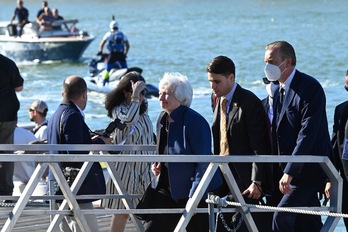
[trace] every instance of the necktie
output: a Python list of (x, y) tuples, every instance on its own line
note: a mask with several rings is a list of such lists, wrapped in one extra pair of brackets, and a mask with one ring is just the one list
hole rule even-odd
[(284, 88), (280, 87), (279, 94), (279, 100), (278, 111), (279, 115), (282, 109), (283, 103), (284, 94), (285, 92)]
[[(282, 108), (284, 96), (285, 91), (284, 88), (280, 87), (279, 94), (279, 99), (277, 108), (277, 112), (276, 123), (279, 123), (279, 119)], [(280, 155), (281, 153), (279, 145), (278, 137), (278, 133), (276, 130), (277, 136), (277, 142), (278, 154)]]
[(226, 109), (227, 99), (223, 97), (221, 98), (220, 113), (220, 155), (229, 155), (229, 146), (227, 138), (227, 122)]

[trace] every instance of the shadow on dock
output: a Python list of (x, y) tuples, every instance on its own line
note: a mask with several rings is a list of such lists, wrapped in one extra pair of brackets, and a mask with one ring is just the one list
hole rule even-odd
[[(39, 215), (21, 215), (12, 232), (46, 232), (49, 226), (50, 220), (50, 215), (46, 214)], [(97, 215), (97, 218), (100, 232), (108, 232), (110, 229), (111, 215)], [(14, 207), (14, 203), (7, 203), (3, 204), (0, 204), (0, 228), (4, 228), (3, 227), (8, 216), (3, 215), (3, 211), (10, 211)], [(26, 206), (25, 210), (37, 210), (41, 208), (44, 210), (49, 210), (49, 205), (45, 203), (40, 203), (32, 202)], [(137, 232), (132, 222), (129, 220), (126, 226), (125, 232)]]

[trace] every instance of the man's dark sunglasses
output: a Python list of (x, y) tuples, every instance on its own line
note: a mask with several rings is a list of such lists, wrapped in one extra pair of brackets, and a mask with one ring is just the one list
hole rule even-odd
[(264, 84), (266, 84), (266, 85), (271, 83), (272, 82), (274, 83), (272, 84), (278, 85), (279, 83), (279, 81), (270, 81), (266, 78), (268, 77), (263, 77), (265, 78), (262, 78)]

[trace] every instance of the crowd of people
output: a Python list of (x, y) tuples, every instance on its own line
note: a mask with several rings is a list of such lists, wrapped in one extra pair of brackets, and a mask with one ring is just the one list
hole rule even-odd
[[(159, 101), (162, 111), (158, 117), (155, 131), (148, 114), (145, 79), (137, 72), (127, 73), (110, 93), (106, 95), (105, 104), (107, 115), (116, 126), (109, 136), (96, 135), (91, 138), (90, 130), (84, 121), (84, 111), (88, 98), (87, 86), (85, 80), (78, 76), (68, 76), (63, 83), (63, 100), (49, 120), (46, 119), (48, 107), (44, 101), (36, 100), (29, 106), (29, 117), (35, 124), (32, 134), (34, 139), (41, 142), (45, 141), (49, 144), (115, 144), (156, 145), (156, 154), (161, 155), (278, 155), (299, 156), (303, 155), (326, 156), (331, 159), (343, 178), (343, 194), (347, 193), (348, 153), (348, 105), (347, 101), (337, 106), (335, 112), (332, 139), (330, 137), (326, 112), (326, 97), (321, 84), (314, 78), (296, 69), (296, 56), (294, 47), (286, 41), (276, 41), (266, 45), (264, 60), (265, 64), (263, 80), (268, 96), (261, 100), (252, 92), (242, 87), (237, 81), (235, 63), (227, 56), (218, 56), (212, 59), (207, 66), (207, 80), (210, 84), (212, 91), (213, 120), (210, 127), (205, 118), (190, 107), (193, 95), (193, 90), (188, 77), (180, 73), (165, 73), (159, 83)], [(328, 199), (330, 195), (330, 182), (318, 163), (239, 163), (229, 163), (229, 167), (246, 202), (252, 204), (262, 204), (281, 207), (309, 207), (320, 206), (319, 193), (323, 191)], [(153, 208), (183, 208), (193, 195), (208, 165), (207, 163), (172, 163), (168, 162), (142, 163), (115, 162), (114, 167), (129, 194), (143, 194), (147, 186), (156, 178), (157, 184)], [(12, 60), (0, 55), (0, 70), (2, 74), (0, 85), (2, 99), (9, 99), (0, 106), (0, 144), (24, 143), (16, 140), (17, 113), (20, 105), (15, 93), (23, 90), (24, 81), (16, 65)], [(320, 216), (281, 212), (251, 213), (259, 231), (320, 231), (323, 225)], [(94, 163), (77, 194), (118, 194), (115, 184), (110, 178), (106, 183), (99, 163)], [(145, 223), (145, 231), (173, 231), (180, 218), (180, 214), (150, 214)], [(14, 163), (0, 162), (0, 195), (12, 195), (13, 187)], [(206, 191), (224, 197), (232, 192), (221, 172), (217, 171)], [(201, 213), (193, 215), (185, 231), (208, 231), (208, 214)], [(229, 213), (224, 215), (228, 224), (239, 231), (249, 231), (240, 213)], [(124, 231), (129, 214), (115, 214), (112, 218), (110, 231)], [(79, 232), (79, 226), (74, 216), (66, 215), (60, 229), (65, 232), (68, 228)], [(124, 209), (121, 199), (103, 199), (102, 207), (113, 209)], [(99, 231), (95, 215), (89, 214), (87, 222), (92, 231)], [(92, 199), (77, 201), (82, 209), (93, 208)], [(64, 162), (62, 168), (81, 168), (82, 163)], [(154, 152), (139, 151), (135, 152), (123, 151), (118, 154), (148, 155)], [(342, 213), (348, 213), (348, 200), (343, 198)], [(61, 154), (80, 154), (86, 152), (76, 151), (60, 151)], [(219, 219), (217, 231), (226, 231), (223, 223)], [(203, 198), (198, 207), (208, 207)], [(348, 90), (348, 70), (344, 87)], [(112, 24), (109, 29), (117, 30), (119, 26)], [(133, 198), (132, 201), (135, 206), (140, 199)], [(50, 172), (47, 179), (55, 179)], [(100, 51), (105, 42), (103, 38)], [(47, 10), (47, 5), (42, 8)]]
[[(40, 27), (40, 31), (41, 30), (62, 29), (60, 25), (54, 25), (54, 21), (59, 20), (64, 20), (64, 18), (63, 17), (59, 15), (57, 7), (52, 9), (48, 7), (48, 2), (46, 1), (42, 1), (42, 8), (39, 9), (36, 16), (35, 21)], [(15, 9), (10, 21), (11, 25), (17, 16), (18, 21), (16, 25), (17, 25), (17, 35), (21, 37), (23, 30), (24, 26), (28, 23), (30, 23), (29, 18), (29, 13), (28, 9), (24, 7), (24, 5), (23, 0), (18, 0), (17, 2), (17, 6)]]

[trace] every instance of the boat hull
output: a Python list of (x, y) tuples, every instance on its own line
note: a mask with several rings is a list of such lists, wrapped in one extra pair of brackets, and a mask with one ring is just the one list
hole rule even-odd
[(10, 40), (0, 39), (0, 53), (16, 61), (32, 61), (37, 62), (62, 60), (75, 61), (79, 60), (86, 49), (89, 45), (95, 38), (93, 37), (85, 37), (81, 38), (78, 37), (74, 38), (49, 38), (41, 39), (39, 38), (31, 40), (23, 40), (20, 38)]

